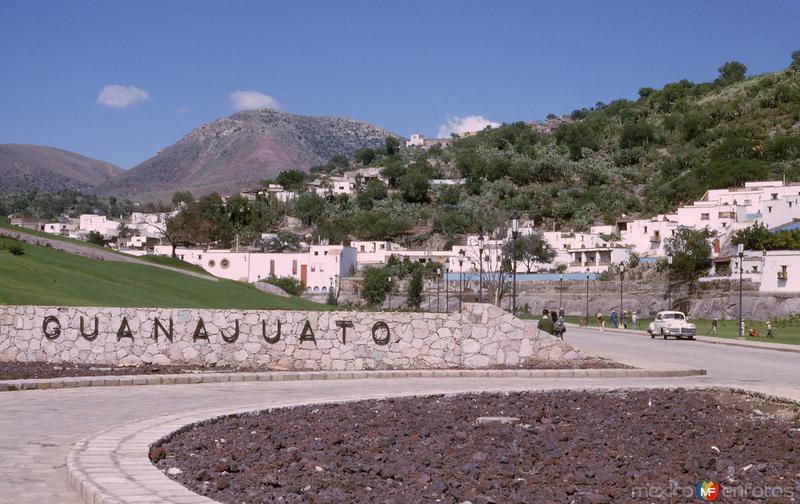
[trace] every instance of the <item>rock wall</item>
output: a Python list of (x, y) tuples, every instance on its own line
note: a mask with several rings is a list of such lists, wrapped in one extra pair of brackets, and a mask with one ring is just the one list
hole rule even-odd
[(499, 366), (516, 366), (528, 358), (559, 360), (580, 358), (580, 352), (552, 336), (541, 334), (536, 330), (535, 322), (518, 319), (492, 305), (465, 303), (463, 313), (333, 311), (329, 312), (80, 307), (0, 306), (0, 361), (64, 362), (127, 366), (140, 364), (226, 366), (282, 370), (329, 370), (479, 368)]

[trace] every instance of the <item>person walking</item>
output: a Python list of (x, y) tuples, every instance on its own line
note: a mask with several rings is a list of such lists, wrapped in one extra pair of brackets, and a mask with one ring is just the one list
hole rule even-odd
[(715, 317), (712, 321), (710, 331), (713, 336), (717, 336), (718, 322), (718, 321)]
[(611, 324), (612, 328), (618, 328), (619, 321), (618, 316), (618, 315), (615, 309), (612, 309), (610, 316)]
[(597, 312), (596, 318), (599, 326), (601, 330), (601, 332), (604, 332), (605, 328), (605, 321), (604, 316), (602, 312)]
[(548, 334), (553, 335), (554, 330), (554, 326), (551, 318), (548, 309), (544, 309), (542, 313), (542, 317), (539, 321), (537, 325), (537, 329)]
[(561, 307), (558, 312), (558, 318), (563, 319), (565, 318), (565, 311), (563, 307)]
[(557, 337), (560, 337), (559, 331), (560, 331), (558, 324), (559, 317), (558, 316), (556, 310), (552, 309), (551, 311), (550, 309), (550, 315), (553, 325), (553, 330), (552, 334)]
[(769, 338), (773, 338), (773, 334), (771, 322), (768, 320), (765, 322), (767, 330), (766, 337)]
[(564, 334), (566, 331), (565, 321), (563, 317), (558, 317), (554, 325), (554, 331), (557, 336), (562, 340), (564, 339)]
[(631, 316), (632, 324), (633, 329), (639, 329), (638, 324), (638, 313), (637, 311), (633, 311)]

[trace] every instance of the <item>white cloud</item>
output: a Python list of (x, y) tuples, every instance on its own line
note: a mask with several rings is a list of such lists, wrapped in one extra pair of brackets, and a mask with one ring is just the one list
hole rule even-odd
[(269, 109), (279, 109), (280, 105), (275, 98), (256, 91), (249, 91), (237, 90), (229, 95), (229, 100), (233, 108), (237, 111), (251, 110), (268, 108)]
[(448, 138), (454, 133), (459, 135), (468, 132), (480, 131), (489, 126), (493, 128), (500, 126), (500, 123), (489, 120), (479, 115), (474, 115), (465, 117), (454, 117), (446, 119), (446, 123), (442, 125), (438, 128), (438, 138)]
[(98, 103), (110, 108), (123, 108), (131, 106), (140, 101), (148, 100), (150, 96), (148, 92), (132, 85), (125, 86), (113, 84), (105, 86), (100, 92), (97, 98)]

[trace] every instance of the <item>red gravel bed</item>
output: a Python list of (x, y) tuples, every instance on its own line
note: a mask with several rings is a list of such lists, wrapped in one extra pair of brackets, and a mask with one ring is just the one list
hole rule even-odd
[[(119, 366), (66, 363), (18, 362), (0, 362), (0, 380), (31, 379), (40, 379), (66, 377), (95, 376), (116, 376), (162, 374), (173, 374), (211, 372), (266, 372), (275, 370), (254, 368), (210, 367), (183, 365), (173, 365), (163, 366), (153, 365), (131, 366), (125, 367)], [(513, 368), (505, 367), (496, 367), (491, 369), (624, 369), (632, 367), (609, 360), (594, 358), (588, 358), (579, 360), (567, 361), (531, 360)], [(292, 371), (304, 371), (299, 369)]]
[[(800, 496), (800, 434), (799, 422), (761, 414), (740, 395), (679, 389), (604, 393), (568, 392), (492, 394), (396, 399), (293, 408), (218, 419), (183, 431), (150, 450), (156, 465), (191, 490), (224, 503), (466, 503), (599, 503), (700, 502), (693, 493), (695, 484), (709, 479), (722, 485), (722, 492), (741, 492), (734, 498), (719, 497), (722, 502), (794, 502), (788, 495)], [(518, 416), (517, 425), (478, 424), (475, 419), (486, 416)], [(757, 498), (768, 490), (770, 498)]]

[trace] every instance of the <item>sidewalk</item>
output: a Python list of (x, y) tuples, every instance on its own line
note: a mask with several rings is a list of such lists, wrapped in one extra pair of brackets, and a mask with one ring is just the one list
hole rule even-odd
[[(755, 337), (746, 340), (697, 335), (694, 340), (704, 343), (762, 349), (786, 352), (800, 353), (800, 345), (796, 345), (777, 343), (768, 343), (760, 341), (755, 341)], [(649, 336), (646, 330), (623, 329), (606, 327), (605, 332)], [(566, 325), (568, 326), (588, 330), (592, 330), (599, 331), (599, 328), (592, 326), (581, 326), (577, 324), (570, 323)]]

